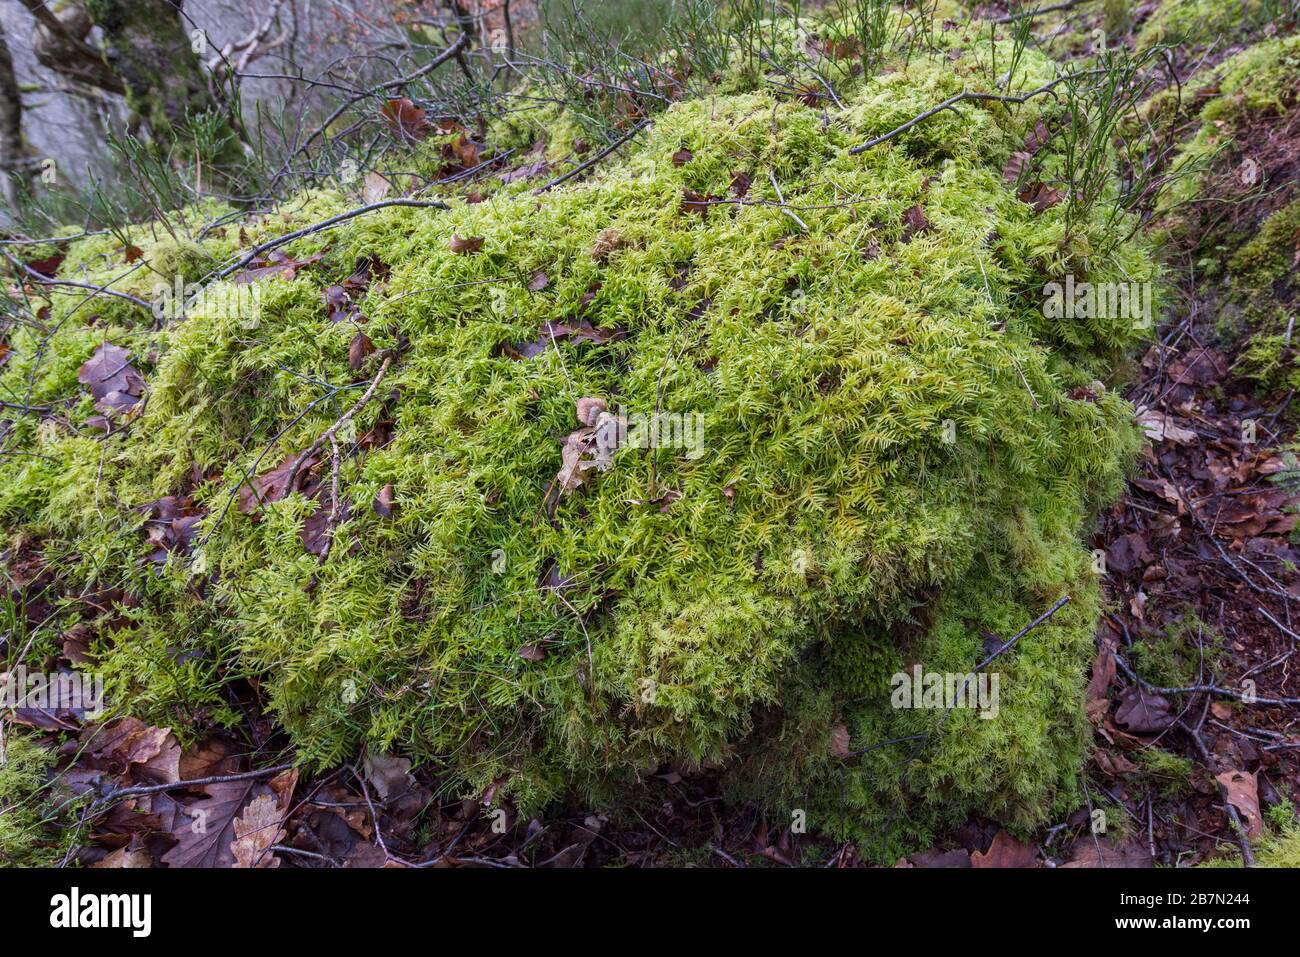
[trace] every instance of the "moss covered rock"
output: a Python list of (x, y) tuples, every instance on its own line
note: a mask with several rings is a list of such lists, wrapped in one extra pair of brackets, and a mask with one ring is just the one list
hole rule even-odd
[[(16, 546), (40, 550), (61, 578), (63, 623), (94, 617), (110, 701), (179, 731), (237, 720), (226, 686), (248, 677), (307, 761), (330, 766), (365, 745), (408, 753), (469, 794), (490, 784), (529, 807), (574, 794), (611, 806), (646, 798), (645, 779), (659, 767), (712, 771), (778, 816), (804, 810), (810, 826), (860, 838), (919, 839), (975, 810), (1028, 826), (1071, 804), (1087, 736), (1081, 697), (1100, 594), (1080, 534), (1092, 510), (1116, 493), (1139, 440), (1126, 402), (1098, 381), (1145, 332), (1128, 318), (1047, 318), (1042, 286), (1068, 272), (1079, 281), (1152, 281), (1156, 269), (1132, 242), (1098, 256), (1088, 227), (1066, 230), (1060, 205), (1035, 210), (1001, 174), (1045, 107), (965, 103), (859, 156), (849, 150), (979, 80), (989, 41), (955, 31), (942, 39), (952, 50), (846, 86), (836, 112), (739, 92), (677, 103), (591, 177), (535, 196), (526, 182), (498, 183), (480, 203), (452, 197), (450, 211), (385, 209), (287, 247), (301, 267), (247, 283), (216, 283), (185, 318), (161, 325), (130, 303), (52, 297), (62, 324), (36, 368), (37, 333), (17, 329), (3, 387), (64, 411), (57, 419), (13, 416), (14, 455), (0, 459), (0, 518)], [(998, 715), (893, 707), (891, 677), (915, 667), (962, 674), (1065, 595), (1071, 602), (994, 662), (1001, 693)], [(106, 437), (85, 424), (98, 413), (77, 372), (106, 340), (128, 351), (148, 389)], [(633, 424), (663, 413), (660, 447), (591, 452), (592, 398)], [(377, 379), (375, 395), (338, 434), (340, 500), (332, 501), (329, 444), (291, 481), (285, 472)], [(251, 243), (348, 207), (348, 198), (324, 192), (247, 229)], [(354, 311), (337, 314), (332, 291), (364, 263), (370, 283)], [(98, 236), (69, 257), (88, 273), (114, 244)], [(1027, 54), (1018, 80), (1027, 89), (1051, 74), (1047, 62)], [(238, 252), (237, 228), (202, 240), (217, 258)], [(917, 735), (933, 733), (919, 759), (904, 761)], [(143, 291), (157, 278), (134, 275), (119, 286)], [(85, 594), (107, 594), (107, 613), (87, 607)]]

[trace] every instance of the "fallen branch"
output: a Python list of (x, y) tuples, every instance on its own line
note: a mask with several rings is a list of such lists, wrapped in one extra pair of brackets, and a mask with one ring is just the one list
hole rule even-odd
[(975, 101), (988, 101), (1018, 104), (1022, 104), (1033, 98), (1050, 92), (1058, 85), (1069, 80), (1102, 72), (1101, 70), (1088, 70), (1062, 76), (1026, 93), (1017, 95), (997, 94), (967, 91), (955, 95), (888, 132), (850, 149), (849, 155), (857, 155), (898, 136), (927, 119), (947, 110), (953, 109), (962, 102)]
[(1023, 19), (1036, 17), (1043, 14), (1071, 9), (1090, 0), (1066, 0), (1066, 2), (1059, 3), (1030, 10), (1006, 14), (996, 18), (992, 18), (991, 22), (998, 24), (1011, 23)]
[(631, 130), (610, 144), (590, 159), (535, 190), (533, 195), (539, 195), (568, 181), (594, 165), (612, 153), (651, 123), (651, 119), (645, 119)]
[(366, 391), (349, 410), (341, 416), (306, 450), (296, 459), (287, 476), (285, 489), (293, 489), (299, 471), (306, 461), (323, 447), (326, 442), (335, 443), (338, 432), (360, 412), (371, 399), (394, 361), (394, 355), (390, 352), (385, 356), (377, 373)]
[(68, 280), (62, 280), (43, 275), (6, 252), (0, 251), (1, 255), (16, 269), (38, 284), (44, 286), (59, 286), (90, 290), (92, 295), (103, 295), (121, 299), (132, 303), (151, 312), (153, 307), (147, 302), (129, 294), (110, 289), (105, 286), (100, 286)]
[(291, 762), (266, 768), (240, 773), (177, 781), (172, 783), (147, 786), (138, 786), (112, 790), (97, 800), (96, 805), (104, 804), (127, 797), (145, 795), (180, 789), (247, 780), (274, 775), (295, 767), (295, 763)]
[(253, 262), (259, 255), (300, 238), (319, 232), (372, 211), (390, 207), (404, 207), (450, 209), (447, 204), (439, 201), (430, 201), (398, 198), (376, 202), (335, 216), (260, 244), (255, 247), (241, 259), (219, 271), (215, 278), (222, 279)]
[(1245, 866), (1250, 867), (1255, 866), (1255, 861), (1245, 828), (1236, 807), (1230, 802), (1227, 790), (1223, 783), (1218, 780), (1219, 767), (1206, 746), (1198, 731), (1180, 719), (1177, 724), (1191, 739), (1207, 768), (1215, 778), (1216, 786), (1225, 806), (1227, 814), (1239, 844)]

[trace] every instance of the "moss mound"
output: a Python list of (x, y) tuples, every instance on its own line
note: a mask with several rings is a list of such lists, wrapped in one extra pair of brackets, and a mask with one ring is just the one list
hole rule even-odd
[[(810, 826), (867, 840), (893, 822), (884, 851), (979, 811), (1027, 826), (1070, 804), (1087, 736), (1080, 704), (1099, 595), (1079, 534), (1091, 511), (1116, 492), (1138, 442), (1129, 406), (1097, 381), (1143, 333), (1129, 319), (1048, 319), (1041, 308), (1043, 283), (1071, 271), (1078, 281), (1154, 279), (1150, 258), (1131, 243), (1100, 256), (1092, 226), (1066, 231), (1061, 206), (1035, 211), (1000, 172), (1046, 107), (963, 104), (860, 156), (848, 151), (978, 80), (989, 42), (954, 31), (942, 38), (953, 50), (846, 87), (836, 112), (739, 92), (673, 104), (620, 160), (607, 160), (591, 179), (531, 196), (527, 182), (503, 183), (446, 211), (388, 208), (286, 247), (295, 260), (323, 259), (244, 284), (216, 283), (186, 317), (159, 325), (130, 302), (54, 294), (48, 322), (59, 324), (36, 368), (37, 332), (17, 329), (0, 385), (59, 416), (13, 415), (12, 455), (0, 459), (0, 512), (12, 554), (39, 555), (60, 582), (59, 627), (90, 621), (110, 701), (180, 733), (241, 720), (228, 688), (248, 678), (307, 760), (330, 766), (363, 746), (399, 750), (431, 765), (466, 794), (491, 784), (527, 807), (570, 794), (614, 805), (647, 797), (642, 781), (659, 768), (709, 769), (780, 817), (804, 810)], [(1002, 690), (998, 716), (891, 707), (891, 675), (911, 668), (962, 673), (1066, 594), (1072, 601), (995, 662)], [(620, 448), (598, 467), (560, 474), (575, 455), (589, 397), (629, 416), (670, 413), (703, 430), (686, 447)], [(147, 387), (105, 436), (78, 371), (107, 342), (124, 349)], [(245, 231), (250, 244), (348, 207), (346, 196), (320, 192)], [(291, 479), (287, 468), (349, 409), (387, 363), (375, 395), (338, 434), (340, 501), (332, 502), (329, 444)], [(121, 270), (121, 242), (100, 236), (75, 246), (64, 268), (103, 278)], [(217, 260), (240, 250), (237, 226), (207, 233), (200, 245)], [(341, 316), (336, 292), (361, 264), (370, 286)], [(1051, 73), (1047, 62), (1027, 54), (1018, 83), (1029, 89)], [(877, 744), (934, 732), (920, 760), (904, 762), (911, 744)], [(150, 257), (173, 242), (137, 229), (131, 237)], [(57, 628), (38, 633), (34, 653), (56, 653)], [(114, 288), (144, 291), (158, 278), (135, 273)]]

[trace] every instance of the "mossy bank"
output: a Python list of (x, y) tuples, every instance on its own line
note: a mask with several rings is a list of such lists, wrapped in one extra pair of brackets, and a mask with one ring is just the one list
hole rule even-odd
[[(675, 103), (590, 175), (535, 196), (538, 180), (474, 186), (481, 196), (446, 195), (451, 210), (385, 208), (284, 248), (302, 266), (210, 286), (201, 304), (164, 323), (132, 302), (54, 293), (41, 330), (14, 327), (0, 385), (8, 402), (58, 410), (48, 417), (9, 411), (0, 502), (10, 561), (35, 557), (58, 597), (51, 620), (33, 634), (32, 660), (59, 653), (61, 634), (82, 623), (113, 706), (189, 736), (243, 721), (230, 689), (249, 681), (307, 763), (330, 767), (366, 748), (404, 752), (468, 796), (487, 788), (530, 809), (566, 797), (615, 808), (644, 798), (655, 770), (709, 771), (783, 821), (800, 809), (811, 827), (857, 839), (880, 855), (979, 812), (1023, 828), (1072, 807), (1088, 736), (1081, 702), (1100, 595), (1082, 535), (1093, 511), (1117, 494), (1139, 442), (1130, 407), (1103, 381), (1147, 332), (1129, 318), (1046, 319), (1042, 286), (1052, 280), (1150, 282), (1156, 270), (1140, 245), (1103, 243), (1099, 225), (1065, 223), (1063, 205), (1025, 203), (1001, 171), (1053, 102), (963, 104), (857, 156), (849, 151), (963, 89), (980, 87), (990, 66), (988, 39), (952, 30), (938, 51), (840, 86), (843, 109), (739, 91)], [(355, 204), (347, 195), (322, 190), (252, 223), (226, 225), (180, 244), (153, 226), (129, 234), (149, 262), (185, 274)], [(963, 673), (1064, 596), (1069, 603), (998, 658), (998, 715), (891, 707), (891, 676), (912, 669)], [(621, 448), (602, 467), (561, 474), (585, 398), (627, 415), (677, 414), (702, 429), (693, 447)], [(77, 373), (105, 342), (124, 349), (145, 385), (126, 415), (99, 410)], [(128, 269), (121, 240), (103, 235), (75, 243), (60, 273), (103, 281)], [(290, 481), (285, 472), (375, 381), (375, 395), (339, 433), (339, 503), (333, 502), (330, 443)], [(1028, 52), (1012, 83), (1029, 90), (1054, 75), (1048, 62)], [(363, 263), (367, 286), (353, 310), (340, 308), (336, 291)], [(146, 297), (166, 271), (137, 270), (112, 288)], [(904, 761), (918, 735), (934, 732), (917, 761)]]

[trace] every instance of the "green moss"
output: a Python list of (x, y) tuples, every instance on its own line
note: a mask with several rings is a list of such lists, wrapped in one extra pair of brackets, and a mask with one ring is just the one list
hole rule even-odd
[(1191, 760), (1156, 747), (1149, 747), (1138, 751), (1136, 755), (1138, 763), (1147, 779), (1167, 797), (1176, 797), (1190, 790), (1194, 765)]
[(1177, 687), (1195, 684), (1200, 673), (1209, 674), (1214, 672), (1224, 646), (1224, 638), (1203, 622), (1191, 611), (1167, 624), (1163, 632), (1148, 636), (1134, 644), (1130, 653), (1139, 674), (1150, 683), (1164, 687)]
[[(1254, 849), (1255, 866), (1268, 868), (1300, 868), (1300, 824), (1293, 819), (1289, 824), (1265, 836)], [(1236, 846), (1222, 845), (1215, 856), (1200, 863), (1200, 867), (1242, 867), (1241, 852)]]
[(72, 815), (68, 808), (59, 809), (51, 799), (48, 784), (54, 755), (40, 746), (26, 734), (5, 726), (0, 744), (0, 843), (0, 867), (51, 867), (60, 863), (69, 844), (74, 840), (75, 830), (59, 833), (55, 824), (70, 825)]
[(1226, 3), (1222, 0), (1163, 0), (1142, 24), (1138, 32), (1136, 41), (1140, 50), (1162, 43), (1196, 46), (1207, 44), (1226, 35), (1240, 35), (1249, 25), (1254, 26), (1263, 23), (1271, 10), (1268, 0), (1232, 0)]
[[(1023, 829), (1073, 807), (1088, 737), (1081, 696), (1100, 596), (1078, 535), (1091, 510), (1117, 493), (1139, 442), (1129, 406), (1112, 390), (1076, 400), (1070, 390), (1102, 377), (1144, 334), (1127, 319), (1047, 319), (1041, 307), (1043, 282), (1068, 272), (1095, 281), (1156, 280), (1148, 252), (1132, 242), (1102, 256), (1098, 223), (1066, 232), (1060, 206), (1035, 213), (1000, 174), (1049, 100), (1020, 107), (966, 104), (858, 157), (848, 149), (954, 92), (990, 59), (977, 38), (953, 34), (965, 59), (915, 57), (907, 67), (844, 85), (842, 113), (737, 92), (673, 104), (620, 160), (610, 160), (590, 179), (532, 198), (523, 182), (447, 211), (385, 209), (287, 247), (295, 255), (328, 251), (320, 270), (263, 282), (257, 303), (233, 308), (219, 296), (157, 332), (115, 316), (89, 326), (80, 315), (60, 329), (39, 369), (15, 357), (0, 376), (14, 390), (31, 376), (42, 401), (75, 400), (68, 425), (18, 423), (22, 455), (0, 461), (0, 524), (56, 544), (67, 594), (110, 585), (129, 595), (96, 644), (113, 700), (178, 730), (214, 716), (223, 683), (251, 676), (305, 759), (324, 766), (351, 758), (362, 744), (407, 752), (471, 794), (496, 778), (526, 808), (565, 793), (612, 804), (644, 798), (638, 778), (661, 763), (718, 769), (735, 795), (751, 797), (781, 817), (803, 809), (813, 828), (879, 842), (881, 856), (979, 810)], [(322, 505), (295, 494), (249, 515), (227, 504), (238, 483), (310, 445), (354, 400), (356, 389), (328, 398), (325, 383), (367, 382), (376, 368), (348, 369), (352, 323), (330, 324), (321, 291), (373, 255), (392, 268), (363, 299), (364, 329), (377, 347), (401, 352), (388, 379), (345, 436), (340, 482), (349, 509), (327, 562), (305, 552), (300, 531)], [(939, 729), (941, 711), (891, 708), (889, 677), (909, 664), (964, 673), (986, 654), (983, 631), (1009, 637), (1067, 593), (1071, 603), (999, 659), (1000, 717), (954, 710), (917, 762), (890, 745), (847, 760), (831, 754), (830, 732), (843, 724), (854, 749)], [(543, 503), (584, 395), (633, 412), (700, 416), (703, 451), (625, 449), (547, 516)], [(149, 381), (147, 404), (128, 428), (103, 438), (81, 427), (92, 408), (75, 380), (77, 368), (105, 338), (130, 349)], [(156, 570), (145, 559), (146, 505), (182, 491), (207, 511), (200, 545)], [(253, 242), (343, 207), (343, 197), (323, 193), (257, 225)], [(610, 343), (546, 339), (542, 323), (580, 319), (627, 334)], [(727, 198), (736, 170), (752, 180), (746, 203), (682, 210), (686, 193)], [(391, 444), (358, 450), (356, 438), (382, 419), (395, 423)], [(369, 505), (385, 485), (395, 488), (396, 514), (382, 520)], [(541, 354), (515, 361), (501, 346), (540, 339)], [(1021, 68), (1026, 86), (1051, 71), (1032, 53)], [(454, 253), (452, 236), (484, 238), (476, 255)], [(35, 353), (34, 333), (18, 332), (14, 357)], [(231, 235), (203, 241), (214, 256), (231, 253)], [(924, 210), (924, 228), (905, 228), (911, 209)], [(614, 229), (616, 249), (592, 255)]]
[(1230, 261), (1233, 297), (1238, 323), (1245, 327), (1251, 341), (1243, 356), (1243, 369), (1268, 387), (1277, 389), (1294, 388), (1300, 384), (1300, 365), (1297, 360), (1294, 323), (1300, 296), (1295, 277), (1295, 258), (1300, 247), (1300, 199), (1270, 215), (1257, 235), (1243, 246)]

